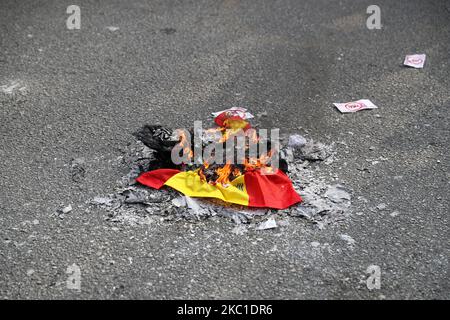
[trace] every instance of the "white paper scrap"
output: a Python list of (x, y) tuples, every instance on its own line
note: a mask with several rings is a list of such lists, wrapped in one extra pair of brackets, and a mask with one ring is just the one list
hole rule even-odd
[(426, 54), (416, 54), (412, 55), (408, 55), (406, 56), (404, 61), (404, 65), (407, 66), (415, 68), (423, 68), (426, 58)]
[(200, 212), (201, 208), (201, 207), (198, 202), (199, 201), (195, 199), (188, 196), (185, 196), (185, 200), (188, 207), (188, 208), (192, 209), (195, 214), (198, 214)]
[(369, 100), (367, 99), (362, 99), (360, 100), (351, 102), (343, 103), (333, 103), (335, 107), (336, 106), (340, 112), (345, 113), (355, 112), (366, 109), (372, 109), (379, 108)]
[(278, 225), (277, 224), (274, 218), (269, 218), (269, 219), (259, 224), (256, 228), (256, 230), (263, 230), (277, 228)]
[(177, 207), (185, 207), (186, 205), (186, 200), (184, 196), (179, 196), (179, 197), (172, 199), (172, 204), (176, 206)]
[(243, 119), (245, 120), (246, 119), (254, 118), (254, 117), (251, 113), (247, 112), (247, 110), (246, 108), (236, 107), (232, 107), (232, 108), (224, 110), (217, 112), (213, 112), (212, 114), (214, 117), (215, 118), (221, 114), (226, 112), (231, 116), (238, 116)]

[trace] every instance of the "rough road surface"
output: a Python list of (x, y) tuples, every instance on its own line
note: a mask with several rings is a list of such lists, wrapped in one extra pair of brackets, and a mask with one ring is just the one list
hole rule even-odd
[[(449, 239), (448, 215), (449, 203), (450, 8), (447, 0), (380, 1), (382, 30), (368, 30), (366, 9), (372, 2), (343, 0), (277, 1), (74, 1), (0, 1), (0, 297), (5, 299), (22, 298), (155, 298), (245, 298), (364, 299), (450, 298), (448, 273)], [(127, 147), (135, 141), (130, 134), (145, 122), (175, 127), (191, 127), (194, 120), (211, 121), (209, 113), (233, 106), (247, 106), (253, 114), (268, 112), (260, 119), (262, 128), (280, 127), (285, 132), (296, 132), (335, 147), (335, 160), (315, 168), (330, 184), (339, 183), (352, 190), (352, 215), (321, 229), (306, 219), (287, 217), (277, 229), (234, 232), (235, 223), (221, 216), (199, 222), (151, 220), (147, 223), (112, 222), (103, 208), (88, 204), (93, 198), (110, 193), (130, 168), (121, 161)], [(365, 98), (372, 100), (379, 109), (341, 115), (331, 104)], [(67, 5), (76, 3), (81, 9), (81, 30), (66, 29)], [(406, 53), (427, 53), (425, 69), (414, 69), (401, 66)], [(381, 288), (367, 289), (368, 267), (375, 265), (381, 269)], [(80, 291), (67, 284), (73, 263), (80, 267)], [(73, 209), (65, 214), (57, 211), (70, 205)]]

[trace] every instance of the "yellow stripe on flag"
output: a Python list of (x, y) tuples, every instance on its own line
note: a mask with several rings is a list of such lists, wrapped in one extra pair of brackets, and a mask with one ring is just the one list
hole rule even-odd
[(225, 201), (248, 206), (249, 198), (245, 185), (244, 175), (242, 175), (232, 181), (231, 184), (225, 187), (220, 184), (212, 185), (201, 179), (197, 172), (198, 171), (188, 171), (176, 174), (167, 180), (164, 184), (177, 190), (190, 197), (202, 197), (217, 198)]

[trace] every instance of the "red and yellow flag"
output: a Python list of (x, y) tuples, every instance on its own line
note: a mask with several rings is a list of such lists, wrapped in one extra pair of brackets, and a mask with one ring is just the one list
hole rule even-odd
[(254, 207), (265, 207), (277, 209), (284, 209), (302, 201), (301, 197), (297, 194), (292, 185), (291, 181), (286, 174), (279, 170), (272, 174), (263, 175), (259, 170), (255, 170), (247, 171), (242, 175), (234, 179), (229, 185), (225, 186), (218, 183), (214, 185), (210, 184), (201, 178), (197, 171), (183, 171), (172, 169), (159, 169), (147, 172), (138, 177), (137, 181), (142, 184), (159, 190), (164, 185), (169, 186), (191, 197), (217, 198), (227, 202)]

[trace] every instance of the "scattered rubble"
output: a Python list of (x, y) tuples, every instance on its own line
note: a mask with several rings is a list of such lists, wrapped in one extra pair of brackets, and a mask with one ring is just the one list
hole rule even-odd
[(399, 215), (400, 213), (400, 212), (396, 210), (391, 213), (390, 214), (391, 217), (395, 217)]
[(301, 160), (316, 161), (323, 161), (327, 159), (331, 154), (331, 148), (328, 146), (322, 143), (315, 142), (311, 140), (298, 150), (298, 155)]
[(19, 81), (13, 81), (9, 83), (11, 84), (5, 85), (1, 85), (0, 87), (0, 91), (5, 94), (10, 95), (11, 95), (17, 92), (21, 93), (25, 92), (26, 88), (26, 86), (21, 83), (23, 82)]
[(177, 207), (185, 207), (186, 205), (186, 200), (185, 196), (179, 196), (179, 197), (172, 199), (172, 204), (173, 204)]
[(145, 204), (147, 203), (147, 199), (148, 193), (146, 190), (133, 188), (128, 188), (124, 190), (120, 193), (124, 196), (124, 202), (128, 204), (136, 204), (140, 203), (141, 204)]
[(324, 195), (330, 200), (335, 203), (342, 203), (346, 201), (350, 201), (351, 200), (351, 196), (350, 195), (342, 185), (333, 185), (328, 188)]
[(341, 234), (340, 237), (342, 240), (346, 241), (349, 246), (353, 246), (355, 244), (355, 240), (350, 236), (346, 234)]
[(101, 205), (110, 206), (112, 205), (113, 199), (109, 197), (97, 197), (99, 196), (95, 197), (94, 198), (92, 201), (93, 204)]
[(232, 230), (231, 232), (237, 235), (242, 235), (248, 232), (248, 230), (246, 226), (244, 225), (236, 225)]
[(67, 214), (73, 210), (72, 206), (70, 204), (67, 206), (57, 210), (57, 214), (60, 216), (62, 216), (66, 214)]
[(311, 242), (311, 246), (315, 248), (316, 248), (320, 246), (320, 243), (316, 241), (312, 241), (314, 242)]
[(202, 209), (197, 200), (188, 196), (185, 196), (187, 207), (192, 210), (192, 212), (196, 215), (200, 214), (200, 212)]
[(56, 210), (56, 216), (60, 218), (60, 219), (64, 219), (65, 215), (69, 213), (73, 210), (72, 206), (70, 204), (67, 206)]
[(235, 234), (245, 234), (252, 225), (255, 230), (264, 230), (282, 227), (290, 222), (275, 219), (276, 215), (304, 218), (311, 223), (321, 229), (328, 225), (345, 219), (351, 213), (351, 190), (341, 184), (335, 183), (330, 184), (327, 176), (322, 174), (317, 165), (324, 161), (330, 162), (334, 161), (333, 146), (323, 144), (297, 135), (295, 148), (288, 145), (281, 150), (283, 157), (287, 160), (289, 169), (288, 174), (293, 183), (294, 187), (303, 199), (302, 203), (283, 210), (274, 211), (263, 208), (254, 208), (226, 203), (218, 199), (195, 198), (187, 197), (168, 187), (164, 187), (160, 190), (151, 189), (135, 183), (134, 179), (141, 173), (148, 170), (154, 158), (153, 151), (139, 142), (134, 143), (128, 146), (121, 160), (122, 165), (132, 169), (119, 181), (119, 186), (113, 194), (93, 198), (89, 204), (103, 208), (107, 213), (106, 219), (112, 222), (135, 224), (150, 224), (156, 220), (169, 221), (176, 221), (180, 220), (197, 221), (217, 216), (228, 219), (237, 225), (231, 230)]
[(272, 217), (267, 220), (259, 224), (256, 228), (256, 230), (264, 230), (277, 228), (278, 226), (274, 218), (273, 219)]

